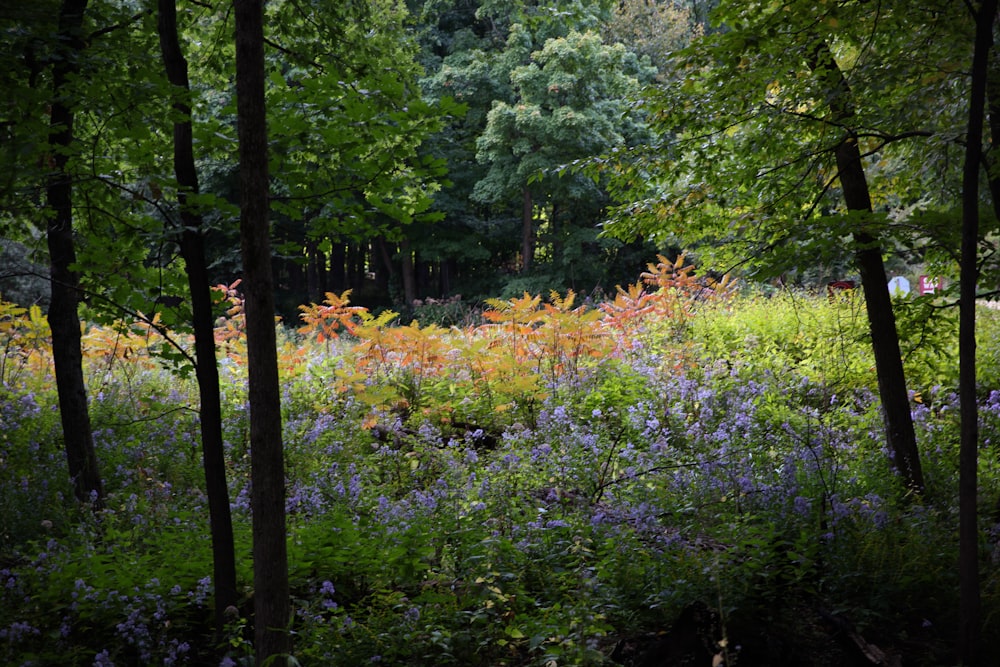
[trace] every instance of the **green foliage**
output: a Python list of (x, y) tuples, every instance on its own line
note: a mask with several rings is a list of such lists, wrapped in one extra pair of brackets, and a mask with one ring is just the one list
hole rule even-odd
[[(485, 178), (475, 185), (474, 197), (484, 202), (501, 202), (517, 196), (535, 177), (566, 162), (605, 151), (624, 143), (629, 124), (624, 112), (627, 97), (637, 91), (642, 70), (635, 58), (620, 45), (606, 46), (597, 33), (583, 33), (572, 31), (567, 36), (545, 40), (540, 49), (521, 55), (527, 63), (518, 65), (509, 72), (513, 95), (511, 101), (497, 100), (489, 111), (485, 130), (477, 140), (478, 158), (491, 166)], [(557, 181), (532, 188), (551, 193), (555, 200), (570, 201), (598, 196), (589, 179), (570, 179), (562, 183)], [(508, 43), (508, 51), (515, 51), (518, 45), (532, 45), (532, 36), (524, 28), (514, 25)]]
[[(655, 139), (634, 150), (623, 150), (589, 162), (586, 172), (606, 180), (619, 203), (608, 230), (624, 238), (651, 236), (698, 250), (706, 263), (717, 267), (744, 264), (763, 275), (845, 262), (851, 232), (863, 223), (881, 239), (884, 247), (910, 251), (910, 261), (919, 262), (937, 248), (953, 249), (953, 227), (938, 224), (957, 199), (959, 151), (950, 129), (964, 124), (966, 79), (954, 78), (952, 64), (971, 60), (970, 16), (957, 8), (916, 18), (906, 3), (889, 3), (873, 14), (860, 5), (809, 2), (767, 3), (758, 7), (738, 2), (721, 2), (713, 19), (722, 30), (705, 34), (674, 55), (669, 69), (680, 79), (647, 89), (645, 101)], [(846, 217), (833, 151), (847, 132), (856, 134), (876, 215)], [(833, 106), (832, 76), (814, 55), (827, 49), (850, 83), (850, 116), (846, 127)], [(923, 57), (916, 61), (905, 55), (914, 43), (927, 44)]]
[[(730, 304), (708, 309), (703, 316), (692, 321), (692, 335), (709, 359), (723, 359), (761, 371), (780, 373), (791, 371), (839, 392), (849, 392), (872, 386), (875, 380), (873, 360), (870, 349), (866, 348), (867, 321), (860, 295), (852, 291), (828, 300), (804, 293), (784, 292), (771, 296), (752, 293), (739, 298), (738, 305)], [(738, 318), (732, 316), (735, 309), (741, 314)]]
[[(462, 121), (452, 123), (428, 143), (429, 151), (448, 160), (451, 185), (436, 196), (436, 206), (445, 214), (442, 223), (411, 239), (419, 256), (433, 261), (442, 256), (462, 267), (462, 295), (480, 298), (502, 294), (504, 298), (562, 288), (588, 292), (630, 280), (634, 266), (657, 249), (644, 247), (629, 248), (612, 239), (599, 238), (598, 229), (607, 200), (603, 184), (587, 178), (558, 175), (558, 168), (568, 161), (638, 140), (644, 129), (644, 117), (628, 105), (642, 83), (649, 81), (656, 71), (623, 44), (602, 40), (599, 29), (612, 13), (609, 3), (570, 1), (540, 6), (519, 2), (485, 3), (478, 7), (448, 2), (423, 2), (428, 73), (421, 85), (431, 97), (450, 96), (469, 107)], [(524, 226), (522, 199), (525, 187), (531, 189), (538, 250), (531, 274), (511, 275), (511, 260), (520, 253), (519, 232)], [(478, 243), (466, 242), (471, 233)]]
[(673, 52), (688, 45), (692, 39), (703, 33), (703, 26), (693, 20), (693, 8), (670, 3), (647, 3), (640, 0), (621, 1), (603, 28), (607, 41), (623, 43), (641, 55), (649, 58), (650, 62), (660, 70), (658, 77), (662, 78), (669, 74), (664, 71)]
[[(786, 291), (776, 294), (749, 293), (742, 296), (738, 308), (741, 318), (731, 318), (733, 304), (719, 304), (692, 322), (692, 335), (709, 357), (751, 360), (754, 368), (780, 372), (791, 369), (837, 391), (852, 391), (871, 385), (875, 381), (873, 357), (865, 347), (869, 330), (862, 297), (856, 289), (823, 301), (805, 292)], [(895, 300), (894, 305), (906, 373), (911, 392), (918, 396), (944, 386), (955, 386), (957, 382), (957, 313), (928, 297)]]
[(978, 308), (977, 315), (977, 372), (981, 388), (1000, 387), (1000, 312), (996, 307)]

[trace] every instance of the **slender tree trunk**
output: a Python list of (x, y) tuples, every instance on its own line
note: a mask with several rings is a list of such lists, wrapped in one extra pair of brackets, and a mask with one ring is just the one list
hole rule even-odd
[[(375, 279), (375, 289), (378, 294), (391, 300), (390, 287), (394, 280), (396, 273), (389, 245), (383, 237), (378, 237), (371, 243), (370, 268), (374, 271)], [(377, 267), (384, 267), (383, 271)], [(392, 245), (393, 251), (396, 245)]]
[(169, 82), (180, 89), (184, 99), (172, 105), (179, 116), (173, 127), (174, 153), (174, 168), (179, 187), (178, 195), (182, 228), (180, 247), (185, 264), (191, 298), (196, 359), (196, 375), (199, 389), (201, 438), (209, 508), (214, 566), (215, 614), (217, 637), (221, 638), (226, 622), (225, 609), (237, 605), (236, 571), (234, 541), (224, 453), (219, 377), (216, 356), (211, 292), (204, 246), (202, 215), (188, 203), (188, 193), (195, 194), (200, 190), (194, 158), (191, 110), (186, 98), (189, 93), (188, 67), (179, 42), (176, 15), (176, 0), (158, 0), (158, 32), (165, 67)]
[(530, 270), (534, 253), (533, 207), (533, 202), (531, 193), (528, 188), (524, 188), (522, 195), (522, 227), (521, 272), (526, 273)]
[[(898, 334), (880, 244), (866, 224), (862, 223), (854, 228), (855, 259), (859, 269), (864, 294), (888, 445), (893, 456), (893, 464), (911, 490), (917, 493), (923, 493), (924, 483), (906, 385)], [(836, 149), (836, 162), (847, 209), (853, 212), (869, 213), (873, 211), (867, 181), (856, 136), (850, 131)], [(855, 117), (849, 86), (827, 45), (820, 42), (813, 53), (811, 68), (830, 83), (829, 102), (836, 122), (844, 124)]]
[(561, 217), (561, 210), (558, 203), (553, 203), (550, 208), (549, 214), (548, 225), (551, 239), (551, 258), (554, 265), (564, 267), (562, 270), (569, 272), (570, 283), (572, 284), (574, 270), (563, 261), (566, 248), (566, 237), (563, 229), (560, 228)]
[(366, 279), (365, 270), (365, 260), (366, 248), (359, 242), (353, 241), (347, 243), (346, 258), (347, 283), (348, 287), (358, 293), (364, 288)]
[(977, 394), (976, 343), (976, 294), (978, 278), (979, 212), (979, 183), (989, 55), (993, 45), (993, 26), (997, 15), (998, 0), (983, 0), (976, 17), (976, 34), (972, 71), (969, 117), (963, 179), (963, 208), (961, 244), (959, 337), (959, 385), (961, 425), (959, 467), (959, 532), (960, 620), (959, 653), (961, 665), (980, 665), (981, 647), (981, 604), (979, 586), (979, 538), (977, 496), (978, 449), (979, 441)]
[(454, 259), (445, 259), (440, 262), (439, 295), (441, 298), (451, 295), (453, 278), (456, 272), (455, 267), (456, 263)]
[(416, 274), (411, 245), (408, 239), (404, 239), (400, 244), (401, 270), (401, 275), (403, 286), (404, 296), (404, 300), (407, 305), (411, 305), (416, 298)]
[(331, 239), (330, 264), (330, 269), (328, 279), (326, 283), (330, 290), (339, 294), (349, 287), (346, 268), (347, 262), (347, 251), (345, 242), (339, 239)]
[(325, 256), (319, 248), (319, 244), (314, 240), (307, 240), (305, 246), (306, 257), (307, 297), (309, 301), (317, 303), (321, 302), (323, 298), (323, 290), (321, 289), (322, 279), (325, 275)]
[(53, 66), (53, 82), (49, 140), (52, 147), (53, 172), (47, 184), (46, 195), (50, 215), (47, 227), (47, 241), (50, 258), (51, 298), (48, 316), (52, 337), (53, 356), (64, 444), (75, 496), (82, 502), (94, 502), (95, 508), (100, 508), (104, 493), (97, 460), (89, 415), (86, 388), (82, 369), (81, 324), (78, 313), (79, 299), (79, 278), (71, 269), (76, 260), (73, 233), (73, 179), (67, 168), (73, 137), (74, 112), (65, 88), (70, 78), (79, 71), (78, 58), (85, 46), (80, 33), (88, 0), (63, 0), (58, 20), (59, 56)]
[[(988, 60), (986, 82), (986, 88), (989, 130), (993, 151), (1000, 147), (1000, 57), (995, 49), (991, 48)], [(994, 215), (1000, 220), (1000, 170), (990, 169), (987, 174), (987, 180), (989, 187)]]
[(269, 235), (269, 190), (265, 95), (265, 73), (262, 0), (235, 0), (237, 111), (241, 182), (241, 248), (244, 281), (249, 385), (254, 582), (255, 634), (256, 662), (258, 666), (285, 667), (291, 646), (290, 614), (285, 515), (285, 489), (279, 382), (276, 347), (274, 290)]

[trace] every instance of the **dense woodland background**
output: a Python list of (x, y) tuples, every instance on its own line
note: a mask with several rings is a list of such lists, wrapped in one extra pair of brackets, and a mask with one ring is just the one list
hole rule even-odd
[[(926, 652), (929, 663), (989, 664), (982, 640), (995, 625), (993, 418), (997, 387), (993, 311), (981, 305), (998, 295), (1000, 64), (994, 50), (997, 1), (659, 2), (390, 1), (43, 0), (0, 4), (2, 310), (5, 506), (1, 565), (7, 584), (6, 657), (18, 664), (206, 663), (375, 660), (469, 664), (666, 664), (686, 658), (759, 664), (843, 659), (882, 664)], [(211, 548), (165, 598), (157, 575), (119, 598), (111, 562), (122, 552), (153, 573), (169, 522), (211, 536)], [(198, 416), (175, 427), (200, 441), (186, 467), (167, 466), (170, 447), (150, 433), (123, 450), (108, 445), (139, 422), (167, 423), (176, 410)], [(731, 653), (727, 634), (787, 593), (789, 604), (774, 633), (744, 628), (750, 649)], [(893, 576), (849, 549), (901, 559), (924, 534), (927, 572)], [(93, 606), (42, 604), (74, 561), (85, 563), (74, 585)], [(129, 514), (144, 527), (137, 498), (168, 508), (142, 535), (121, 533), (113, 516)], [(940, 278), (938, 292), (892, 296), (886, 286), (890, 276)], [(322, 532), (345, 533), (341, 546), (296, 552), (296, 530)], [(884, 597), (866, 599), (850, 578), (867, 566), (887, 578)], [(460, 518), (485, 510), (488, 537), (437, 515), (439, 501)], [(405, 551), (345, 554), (381, 530), (383, 547)], [(652, 598), (638, 594), (649, 576), (679, 584)], [(789, 643), (800, 611), (816, 645)], [(599, 613), (566, 603), (588, 586)], [(469, 639), (489, 619), (502, 621), (502, 635)], [(659, 626), (672, 628), (666, 648), (643, 640)], [(737, 587), (722, 571), (761, 577), (752, 587)], [(912, 602), (938, 572), (933, 604)], [(464, 481), (428, 472), (450, 467), (472, 475)], [(57, 518), (31, 525), (33, 504)], [(368, 572), (362, 563), (381, 560), (399, 569)], [(413, 632), (393, 635), (393, 609)], [(772, 403), (782, 394), (795, 397), (788, 415)], [(472, 490), (476, 476), (508, 491)], [(292, 427), (312, 421), (330, 428), (306, 434)], [(832, 281), (850, 281), (855, 290), (826, 292)], [(357, 437), (327, 439), (350, 423)], [(718, 423), (717, 408), (746, 419)], [(313, 506), (296, 494), (321, 488)], [(628, 553), (646, 570), (628, 574)], [(527, 457), (548, 473), (517, 467)], [(811, 341), (824, 334), (832, 357)], [(353, 470), (345, 492), (339, 465)], [(168, 399), (155, 387), (176, 382)]]
[[(970, 11), (961, 3), (941, 3), (902, 17), (885, 4), (832, 3), (813, 9), (783, 4), (788, 26), (769, 31), (767, 13), (737, 6), (709, 21), (715, 2), (517, 3), (516, 2), (269, 4), (266, 52), (274, 269), (280, 314), (294, 321), (297, 306), (351, 288), (357, 304), (408, 308), (415, 299), (461, 297), (472, 300), (569, 287), (583, 294), (610, 294), (656, 254), (720, 243), (727, 250), (710, 263), (719, 272), (757, 262), (755, 275), (817, 284), (856, 276), (842, 230), (826, 222), (839, 202), (831, 134), (840, 123), (811, 108), (837, 88), (828, 79), (799, 77), (815, 40), (827, 39), (850, 87), (852, 123), (866, 142), (867, 173), (892, 271), (939, 274), (947, 263), (947, 211), (958, 211), (972, 33)], [(171, 114), (180, 94), (190, 106), (211, 283), (230, 283), (240, 275), (232, 8), (222, 3), (181, 4), (177, 22), (192, 92), (181, 95), (163, 67), (152, 3), (90, 2), (80, 35), (87, 46), (72, 58), (79, 71), (62, 94), (73, 101), (75, 139), (65, 167), (73, 172), (79, 260), (102, 280), (88, 289), (109, 297), (110, 284), (144, 285), (144, 295), (114, 294), (114, 301), (145, 309), (184, 294), (169, 270), (178, 260)], [(5, 171), (4, 252), (45, 264), (43, 186), (45, 180), (52, 64), (58, 59), (57, 2), (4, 7)], [(47, 298), (47, 286), (38, 282), (24, 295), (9, 277), (3, 291), (14, 300), (33, 302)], [(723, 38), (700, 52), (714, 67), (678, 50), (703, 36)]]

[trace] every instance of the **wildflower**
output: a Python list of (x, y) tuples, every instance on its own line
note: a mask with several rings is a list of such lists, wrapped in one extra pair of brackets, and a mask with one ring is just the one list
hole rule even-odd
[(212, 581), (210, 576), (206, 576), (198, 581), (195, 591), (189, 593), (189, 597), (192, 597), (195, 603), (199, 605), (204, 605), (211, 593), (212, 587)]
[(94, 660), (93, 667), (114, 667), (114, 663), (110, 657), (107, 649), (105, 649), (96, 655)]
[(536, 463), (543, 461), (548, 457), (552, 450), (550, 445), (544, 443), (534, 448), (531, 453), (531, 460)]
[(28, 623), (20, 621), (16, 621), (7, 628), (0, 630), (0, 639), (4, 639), (12, 643), (20, 641), (25, 637), (29, 635), (39, 635), (40, 631), (36, 628)]
[[(358, 502), (361, 496), (363, 490), (360, 475), (354, 473), (349, 480), (348, 490), (353, 502)], [(352, 464), (351, 468), (353, 469), (354, 465)]]

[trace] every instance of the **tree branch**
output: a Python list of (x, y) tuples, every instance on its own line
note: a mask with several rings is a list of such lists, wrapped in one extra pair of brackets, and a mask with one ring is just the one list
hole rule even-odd
[(89, 34), (87, 42), (92, 41), (107, 34), (131, 25), (140, 20), (145, 16), (151, 14), (152, 10), (148, 8), (148, 10), (135, 14), (126, 20), (120, 23), (107, 26)]

